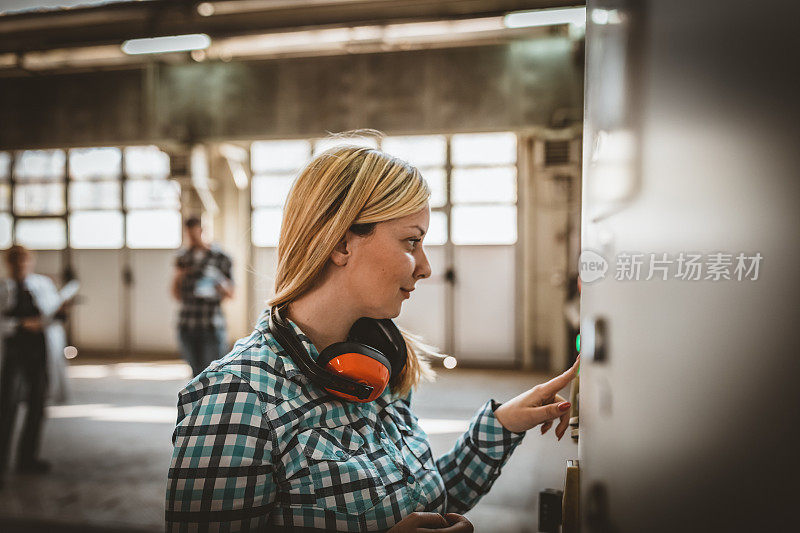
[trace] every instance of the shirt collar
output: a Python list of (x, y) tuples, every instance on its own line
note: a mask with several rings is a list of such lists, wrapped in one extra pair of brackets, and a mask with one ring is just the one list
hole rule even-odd
[[(270, 308), (266, 308), (261, 314), (257, 322), (256, 327), (268, 341), (275, 352), (280, 355), (287, 377), (297, 374), (302, 374), (300, 370), (287, 352), (285, 348), (279, 344), (277, 340), (272, 334), (270, 330), (271, 316)], [(319, 358), (319, 353), (309, 338), (300, 328), (296, 323), (284, 316), (284, 320), (288, 323), (306, 351), (315, 362)]]

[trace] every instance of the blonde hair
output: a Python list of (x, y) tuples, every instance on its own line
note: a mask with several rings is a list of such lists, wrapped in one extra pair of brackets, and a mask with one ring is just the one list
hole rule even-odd
[[(285, 205), (278, 246), (278, 262), (275, 284), (275, 295), (267, 302), (270, 307), (288, 304), (308, 291), (318, 279), (337, 243), (341, 241), (348, 230), (364, 235), (371, 233), (375, 224), (415, 213), (424, 208), (430, 196), (430, 189), (418, 170), (406, 162), (375, 149), (353, 146), (339, 146), (317, 156), (302, 170), (292, 187)], [(420, 337), (401, 329), (407, 347), (408, 357), (405, 369), (390, 385), (392, 393), (403, 398), (423, 379), (434, 379), (434, 374), (428, 361), (428, 356), (440, 356), (436, 349), (424, 343)]]

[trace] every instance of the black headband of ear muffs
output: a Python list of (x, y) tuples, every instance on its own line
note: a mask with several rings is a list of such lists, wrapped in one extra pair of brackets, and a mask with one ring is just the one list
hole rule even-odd
[(405, 340), (398, 328), (391, 319), (374, 319), (365, 317), (356, 321), (349, 332), (348, 340), (362, 344), (375, 349), (387, 358), (391, 366), (391, 374), (390, 383), (395, 384), (406, 365), (407, 357), (407, 349)]

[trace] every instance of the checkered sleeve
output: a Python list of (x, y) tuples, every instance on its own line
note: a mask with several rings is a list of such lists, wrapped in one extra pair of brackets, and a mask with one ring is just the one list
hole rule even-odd
[(274, 504), (276, 489), (273, 477), (272, 455), (274, 434), (263, 412), (263, 405), (258, 395), (246, 381), (228, 372), (212, 372), (189, 384), (179, 397), (178, 410), (178, 422), (173, 436), (174, 450), (168, 477), (166, 504), (166, 532), (208, 531), (223, 532), (264, 530)]
[(220, 270), (223, 274), (228, 280), (233, 281), (232, 266), (232, 261), (230, 257), (226, 255), (221, 258), (220, 265)]
[(175, 257), (175, 266), (180, 268), (184, 268), (188, 266), (189, 260), (189, 253), (184, 249), (178, 251)]
[(525, 433), (515, 433), (504, 428), (496, 418), (493, 411), (501, 405), (490, 399), (474, 416), (467, 431), (460, 437), (453, 448), (436, 461), (436, 465), (444, 481), (448, 497), (447, 512), (464, 513), (473, 507), (485, 493), (487, 493), (500, 473), (501, 469), (523, 437)]

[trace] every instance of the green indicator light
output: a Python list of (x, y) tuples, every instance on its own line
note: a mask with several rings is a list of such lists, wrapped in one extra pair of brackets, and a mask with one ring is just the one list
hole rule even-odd
[(581, 337), (579, 332), (576, 337), (576, 349), (579, 353), (580, 351), (580, 345)]

